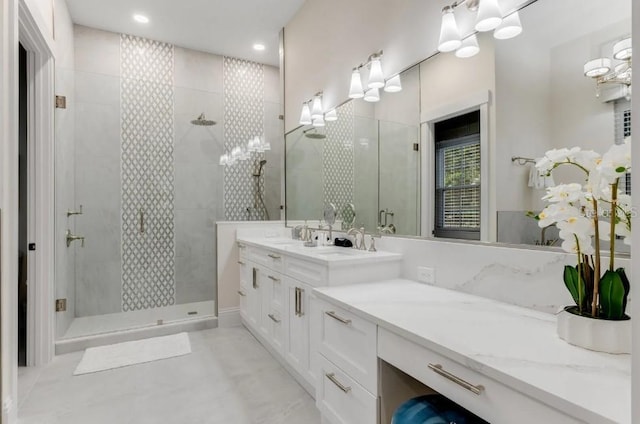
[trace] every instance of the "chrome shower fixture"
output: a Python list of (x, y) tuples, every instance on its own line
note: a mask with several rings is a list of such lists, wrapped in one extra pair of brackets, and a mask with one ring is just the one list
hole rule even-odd
[(215, 121), (206, 119), (204, 113), (201, 113), (197, 118), (191, 121), (190, 120), (191, 124), (199, 126), (212, 126), (217, 124), (217, 122)]
[(326, 139), (326, 135), (322, 133), (318, 132), (316, 127), (303, 131), (303, 133), (307, 138), (314, 139)]
[(267, 160), (265, 159), (263, 159), (258, 162), (257, 160), (256, 163), (256, 167), (258, 167), (258, 168), (257, 172), (254, 172), (253, 175), (255, 177), (259, 177), (262, 175), (262, 171), (265, 164), (266, 166)]

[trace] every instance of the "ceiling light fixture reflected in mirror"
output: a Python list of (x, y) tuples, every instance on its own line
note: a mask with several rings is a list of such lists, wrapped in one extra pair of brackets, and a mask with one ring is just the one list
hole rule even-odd
[(510, 15), (504, 18), (501, 24), (495, 29), (494, 34), (494, 38), (502, 40), (510, 39), (515, 37), (519, 35), (522, 31), (522, 27), (518, 10)]
[(614, 60), (607, 57), (593, 59), (586, 62), (583, 69), (585, 76), (596, 79), (596, 96), (600, 97), (601, 86), (608, 84), (619, 84), (623, 86), (624, 90), (624, 94), (629, 100), (631, 96), (632, 74), (632, 41), (631, 37), (627, 37), (613, 44), (612, 55)]
[(317, 93), (313, 100), (311, 111), (311, 116), (312, 120), (319, 119), (317, 118), (322, 118), (324, 114), (323, 110), (322, 99), (322, 93)]
[(355, 99), (364, 97), (364, 92), (360, 73), (359, 68), (354, 68), (352, 73), (350, 85), (349, 98)]
[(373, 55), (370, 62), (370, 70), (368, 82), (368, 88), (382, 88), (385, 84), (385, 80), (379, 55)]
[(253, 45), (253, 49), (257, 51), (263, 51), (267, 48), (266, 47), (264, 44), (260, 43), (256, 43), (254, 44)]
[(462, 41), (461, 47), (456, 50), (455, 55), (460, 58), (469, 58), (474, 56), (479, 53), (480, 50), (477, 38), (478, 37), (474, 34)]
[(300, 125), (310, 125), (312, 122), (312, 120), (310, 108), (308, 102), (304, 102), (302, 107), (301, 116), (299, 121)]
[(335, 108), (330, 110), (325, 114), (324, 120), (328, 122), (333, 122), (338, 120), (337, 112)]
[(397, 74), (386, 81), (385, 88), (384, 86), (384, 91), (389, 93), (400, 92), (402, 89), (401, 79), (400, 74)]
[(502, 11), (498, 3), (498, 0), (480, 0), (478, 10), (478, 14), (475, 29), (480, 32), (484, 32), (494, 30), (502, 23), (503, 19)]
[(458, 27), (456, 21), (453, 7), (447, 6), (442, 9), (442, 19), (440, 35), (438, 46), (438, 50), (441, 52), (450, 52), (455, 50), (460, 47), (462, 43)]
[(367, 91), (364, 96), (364, 100), (368, 102), (377, 102), (380, 100), (380, 96), (379, 89), (377, 88), (372, 88), (368, 90)]

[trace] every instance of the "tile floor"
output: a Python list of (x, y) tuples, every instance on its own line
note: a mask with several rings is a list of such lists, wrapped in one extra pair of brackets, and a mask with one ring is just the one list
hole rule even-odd
[(52, 363), (41, 369), (21, 369), (20, 374), (19, 424), (100, 424), (104, 423), (139, 424), (320, 424), (320, 417), (313, 400), (244, 327), (214, 329), (189, 333), (192, 349), (191, 355), (97, 373), (73, 377), (72, 373), (80, 360), (82, 351), (56, 357)]

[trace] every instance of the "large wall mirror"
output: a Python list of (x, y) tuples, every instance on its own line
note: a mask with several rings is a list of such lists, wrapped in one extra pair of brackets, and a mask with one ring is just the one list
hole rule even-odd
[[(368, 231), (408, 236), (462, 238), (511, 244), (556, 246), (557, 230), (553, 228), (542, 229), (526, 213), (541, 211), (545, 190), (534, 177), (533, 162), (549, 149), (576, 146), (601, 153), (630, 135), (630, 90), (619, 84), (607, 84), (597, 91), (595, 80), (584, 75), (583, 65), (593, 58), (612, 57), (613, 43), (631, 35), (631, 0), (564, 0), (537, 0), (520, 11), (524, 33), (510, 40), (495, 40), (490, 33), (479, 34), (480, 54), (463, 60), (451, 54), (438, 54), (402, 73), (403, 92), (384, 95), (377, 104), (357, 100), (347, 102), (339, 108), (339, 119), (323, 128), (301, 127), (286, 135), (286, 190), (287, 220), (317, 222), (326, 203), (335, 204), (344, 228), (363, 224)], [(471, 202), (478, 211), (453, 207), (445, 217), (446, 204), (437, 200), (455, 184), (460, 196), (450, 202)], [(476, 231), (437, 231), (443, 217), (475, 227)], [(439, 160), (455, 164), (465, 163), (466, 169), (446, 174), (435, 168)], [(556, 182), (577, 181), (575, 175), (559, 170), (553, 172)], [(453, 136), (443, 139), (438, 133)], [(630, 191), (630, 179), (624, 187)]]

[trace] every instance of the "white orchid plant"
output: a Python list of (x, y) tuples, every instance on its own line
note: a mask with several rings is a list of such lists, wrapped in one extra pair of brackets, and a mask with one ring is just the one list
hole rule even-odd
[[(548, 175), (559, 166), (573, 166), (585, 174), (585, 184), (574, 183), (557, 185), (549, 188), (542, 199), (550, 203), (536, 217), (541, 228), (554, 225), (558, 228), (563, 250), (577, 255), (578, 261), (576, 266), (565, 266), (564, 282), (576, 303), (573, 307), (566, 308), (568, 312), (600, 319), (618, 320), (629, 319), (625, 312), (630, 285), (623, 268), (615, 269), (615, 245), (617, 238), (622, 238), (625, 244), (631, 245), (631, 226), (633, 214), (631, 196), (621, 192), (619, 188), (621, 179), (631, 171), (631, 142), (628, 137), (623, 144), (612, 146), (603, 156), (591, 150), (582, 150), (578, 147), (549, 150), (535, 165), (540, 175)], [(609, 268), (602, 274), (600, 240), (610, 242)]]

